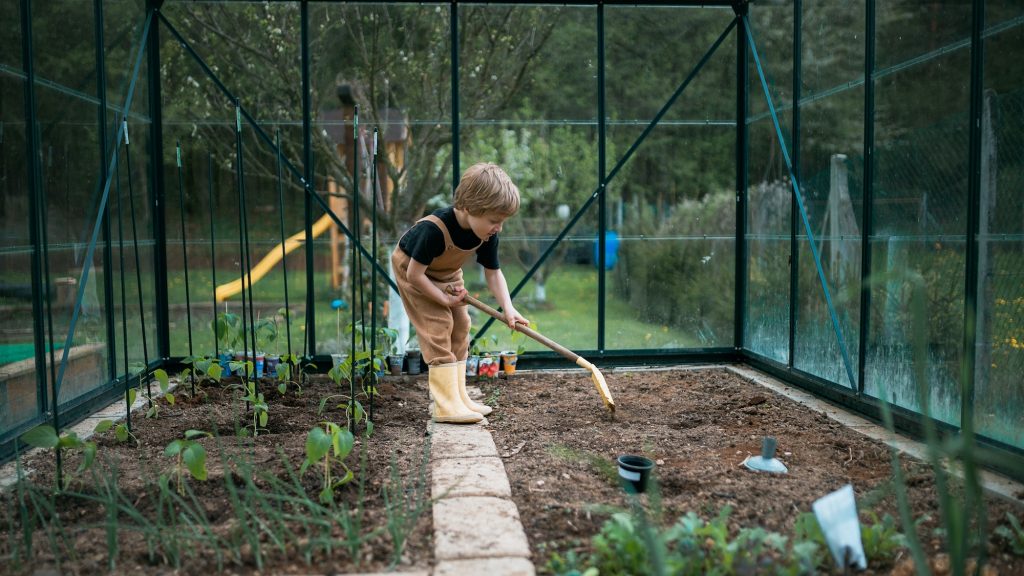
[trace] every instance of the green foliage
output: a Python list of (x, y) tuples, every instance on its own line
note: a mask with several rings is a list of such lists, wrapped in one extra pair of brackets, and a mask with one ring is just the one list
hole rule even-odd
[(227, 312), (223, 312), (218, 314), (213, 322), (212, 327), (217, 339), (218, 345), (221, 350), (232, 351), (242, 344), (243, 340), (243, 329), (240, 316), (236, 314)]
[(182, 439), (173, 440), (165, 449), (164, 456), (175, 458), (175, 470), (178, 494), (185, 495), (184, 471), (187, 470), (192, 477), (203, 482), (207, 479), (206, 456), (205, 448), (195, 439), (205, 437), (213, 437), (210, 433), (199, 430), (187, 430)]
[[(153, 371), (153, 376), (157, 381), (167, 403), (171, 405), (175, 404), (176, 398), (170, 391), (170, 385), (169, 378), (165, 370), (159, 368)], [(146, 413), (146, 418), (159, 418), (160, 407), (158, 403), (152, 402)]]
[(389, 482), (381, 486), (381, 493), (387, 518), (386, 527), (393, 543), (391, 567), (396, 566), (402, 559), (408, 537), (415, 528), (419, 520), (430, 507), (431, 502), (429, 477), (427, 472), (430, 458), (430, 443), (427, 439), (423, 445), (422, 456), (417, 476), (409, 486), (399, 472), (395, 453), (392, 453)]
[(113, 428), (116, 441), (123, 443), (130, 439), (134, 440), (135, 444), (139, 444), (138, 438), (130, 431), (126, 423), (120, 422), (115, 424), (112, 420), (104, 419), (97, 423), (94, 429), (94, 433), (99, 434), (104, 433)]
[(388, 327), (379, 327), (377, 333), (379, 342), (379, 349), (392, 354), (397, 354), (398, 350), (395, 343), (398, 336), (398, 330)]
[(1007, 512), (1006, 517), (1009, 526), (1001, 525), (995, 529), (995, 533), (1004, 539), (1009, 543), (1011, 551), (1018, 556), (1024, 556), (1024, 530), (1019, 519), (1012, 512)]
[[(498, 335), (491, 333), (478, 338), (474, 338), (471, 344), (470, 353), (472, 355), (482, 355), (486, 352), (498, 351)], [(475, 327), (471, 327), (470, 334), (475, 334), (479, 331)]]
[[(870, 518), (870, 522), (861, 522), (861, 537), (865, 555), (869, 562), (892, 558), (896, 552), (906, 548), (907, 544), (906, 537), (900, 532), (897, 520), (890, 515), (886, 513), (880, 521), (876, 513), (868, 511), (864, 513)], [(918, 523), (922, 522), (928, 518), (923, 517), (918, 519)]]
[[(351, 452), (354, 445), (354, 436), (347, 427), (341, 427), (331, 422), (323, 422), (322, 426), (315, 427), (309, 431), (306, 443), (306, 457), (300, 469), (300, 473), (304, 473), (310, 466), (317, 465), (321, 466), (323, 482), (319, 496), (319, 500), (325, 504), (334, 500), (334, 491), (339, 487), (351, 481), (354, 477), (352, 470), (348, 467), (344, 460)], [(332, 469), (336, 466), (340, 466), (344, 472), (340, 478), (333, 476)]]
[[(732, 335), (732, 299), (721, 297), (723, 282), (731, 283), (734, 263), (731, 254), (716, 252), (717, 243), (710, 241), (664, 242), (652, 241), (622, 242), (618, 262), (614, 272), (614, 292), (629, 303), (641, 319), (667, 327), (678, 328), (697, 335), (702, 345), (716, 345)], [(707, 195), (699, 200), (687, 200), (674, 207), (670, 216), (662, 220), (646, 214), (634, 213), (624, 233), (655, 237), (687, 235), (728, 235), (734, 233), (735, 201), (732, 191)], [(645, 347), (647, 343), (638, 343), (638, 347)]]
[(252, 411), (252, 433), (253, 437), (257, 437), (261, 429), (266, 429), (269, 417), (269, 407), (266, 401), (263, 393), (258, 391), (256, 380), (250, 380), (244, 383), (245, 395), (240, 399), (247, 404), (251, 403)]
[(61, 453), (68, 452), (81, 452), (82, 457), (78, 467), (73, 474), (64, 471), (63, 475), (57, 475), (57, 492), (67, 489), (73, 480), (74, 476), (87, 470), (93, 465), (97, 451), (96, 443), (84, 441), (78, 437), (77, 432), (69, 431), (59, 435), (52, 426), (43, 424), (31, 429), (21, 435), (20, 439), (28, 445)]

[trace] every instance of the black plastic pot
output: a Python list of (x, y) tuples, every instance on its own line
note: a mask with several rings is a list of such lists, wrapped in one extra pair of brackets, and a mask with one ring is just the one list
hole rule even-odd
[(421, 374), (421, 355), (418, 350), (410, 350), (406, 356), (407, 370), (408, 374), (413, 375)]
[(645, 492), (650, 474), (655, 465), (653, 461), (645, 457), (636, 455), (622, 455), (617, 458), (618, 469), (618, 473), (622, 486), (627, 493), (638, 494)]

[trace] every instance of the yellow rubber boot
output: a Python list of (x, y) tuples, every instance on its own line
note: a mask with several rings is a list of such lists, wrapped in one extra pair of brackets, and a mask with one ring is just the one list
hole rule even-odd
[(480, 422), (483, 418), (480, 413), (473, 411), (463, 404), (459, 394), (459, 382), (457, 373), (460, 365), (456, 362), (447, 364), (429, 365), (429, 389), (433, 399), (433, 421), (440, 423), (473, 423)]
[(478, 403), (472, 400), (468, 395), (466, 387), (466, 360), (458, 361), (458, 385), (459, 395), (463, 404), (473, 411), (482, 414), (480, 415), (486, 416), (492, 412), (492, 408), (486, 405)]

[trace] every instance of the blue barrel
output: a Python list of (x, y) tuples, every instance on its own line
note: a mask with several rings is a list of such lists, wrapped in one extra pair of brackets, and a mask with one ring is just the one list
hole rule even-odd
[[(605, 269), (609, 270), (613, 269), (617, 262), (619, 246), (620, 242), (616, 231), (608, 230), (605, 234), (605, 244), (606, 250), (605, 265)], [(598, 266), (600, 255), (600, 247), (599, 238), (596, 238), (594, 245), (594, 266)]]

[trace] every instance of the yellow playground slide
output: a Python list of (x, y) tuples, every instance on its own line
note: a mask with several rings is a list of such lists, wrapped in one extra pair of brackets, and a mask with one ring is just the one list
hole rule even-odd
[[(303, 230), (287, 238), (283, 244), (284, 248), (282, 252), (282, 244), (278, 244), (266, 254), (258, 264), (251, 271), (252, 282), (257, 282), (280, 262), (285, 254), (290, 253), (305, 243), (305, 231)], [(218, 303), (238, 294), (245, 286), (244, 277), (218, 286), (215, 291), (215, 298)], [(333, 226), (333, 221), (328, 213), (316, 221), (312, 228), (312, 237), (315, 238), (322, 234)]]

